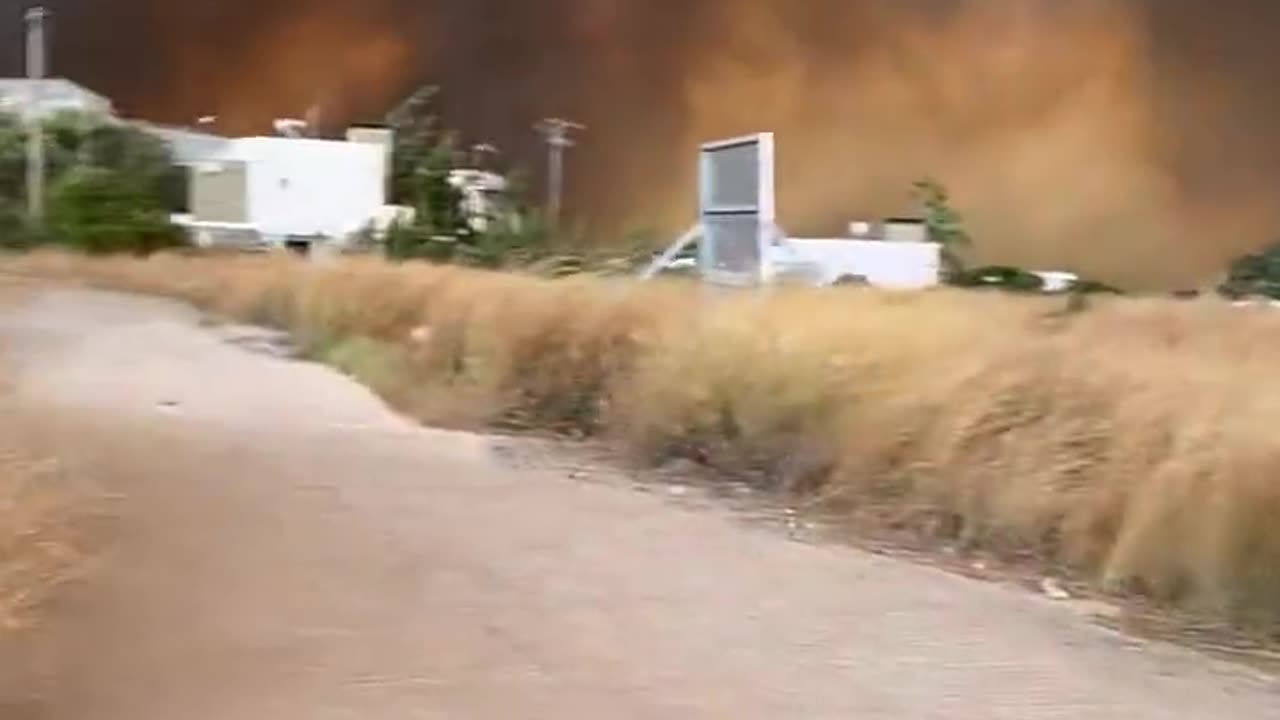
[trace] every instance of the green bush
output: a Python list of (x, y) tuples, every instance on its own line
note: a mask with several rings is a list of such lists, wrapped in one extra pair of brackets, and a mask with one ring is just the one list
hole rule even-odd
[(47, 217), (42, 227), (31, 223), (26, 214), (27, 129), (13, 116), (0, 114), (0, 249), (25, 249), (52, 242), (93, 253), (118, 252), (146, 253), (181, 244), (180, 234), (170, 225), (167, 215), (185, 205), (185, 171), (175, 166), (165, 142), (135, 127), (99, 116), (77, 113), (62, 113), (45, 121)]
[(1251, 297), (1265, 297), (1273, 299), (1280, 299), (1280, 243), (1258, 253), (1244, 256), (1233, 263), (1224, 282), (1219, 287), (1219, 294), (1232, 299)]
[(453, 170), (485, 167), (464, 152), (458, 134), (441, 127), (436, 106), (437, 88), (427, 86), (414, 93), (389, 114), (386, 121), (396, 131), (392, 157), (391, 199), (394, 203), (414, 208), (414, 220), (389, 229), (385, 239), (386, 256), (393, 260), (429, 260), (491, 269), (532, 263), (549, 256), (551, 234), (549, 224), (520, 202), (524, 187), (519, 175), (508, 175), (508, 189), (495, 199), (495, 213), (482, 228), (463, 208), (464, 194), (450, 183)]
[(944, 279), (951, 282), (965, 273), (966, 257), (972, 250), (973, 242), (965, 226), (963, 216), (954, 208), (949, 193), (942, 183), (932, 178), (926, 178), (916, 182), (914, 186), (916, 196), (922, 208), (929, 240), (940, 245)]
[(433, 233), (433, 229), (429, 224), (396, 222), (387, 229), (385, 237), (385, 251), (388, 258), (395, 261), (416, 260), (430, 260), (444, 262), (452, 259), (456, 237), (449, 235), (438, 235)]
[(958, 287), (978, 288), (983, 287), (996, 288), (1012, 292), (1035, 293), (1043, 292), (1045, 285), (1044, 279), (1035, 273), (1020, 268), (1009, 266), (989, 266), (958, 272), (950, 277), (949, 283)]
[(37, 237), (27, 220), (25, 206), (17, 200), (0, 196), (0, 250), (21, 250), (29, 248), (36, 244)]
[(48, 224), (56, 241), (74, 249), (94, 254), (128, 252), (144, 254), (182, 245), (181, 233), (169, 222), (168, 214), (159, 199), (135, 177), (122, 171), (95, 167), (80, 167), (68, 172), (56, 182), (50, 194)]

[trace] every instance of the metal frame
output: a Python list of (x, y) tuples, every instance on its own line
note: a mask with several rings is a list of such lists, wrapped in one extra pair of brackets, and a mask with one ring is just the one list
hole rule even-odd
[[(698, 220), (640, 275), (645, 281), (656, 276), (693, 243), (702, 241), (699, 250), (699, 268), (703, 281), (709, 284), (736, 287), (765, 285), (772, 276), (770, 248), (777, 242), (786, 238), (777, 224), (775, 185), (775, 138), (773, 133), (758, 133), (707, 143), (700, 146), (698, 162)], [(712, 243), (707, 241), (709, 219), (744, 216), (754, 218), (757, 224), (756, 247), (759, 262), (755, 274), (715, 270)], [(756, 147), (757, 181), (754, 202), (743, 205), (716, 205), (713, 201), (715, 193), (713, 160), (715, 153), (749, 146)]]
[[(698, 173), (699, 223), (700, 235), (704, 240), (700, 248), (700, 263), (703, 279), (709, 283), (733, 286), (764, 284), (768, 278), (769, 249), (776, 234), (775, 155), (775, 141), (773, 133), (758, 133), (704, 144), (700, 147)], [(759, 262), (754, 274), (718, 270), (714, 266), (714, 243), (706, 242), (709, 222), (712, 218), (750, 217), (756, 220), (756, 251)], [(753, 146), (756, 151), (757, 178), (754, 203), (745, 205), (716, 205), (713, 199), (716, 192), (714, 166), (715, 155), (720, 152)]]

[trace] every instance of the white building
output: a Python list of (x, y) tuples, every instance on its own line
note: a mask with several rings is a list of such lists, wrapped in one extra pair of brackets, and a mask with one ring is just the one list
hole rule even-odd
[(47, 118), (62, 112), (76, 112), (107, 116), (114, 115), (114, 109), (110, 100), (69, 80), (58, 78), (39, 80), (20, 78), (0, 78), (0, 112), (15, 114), (25, 118), (36, 117)]
[(170, 133), (167, 137), (181, 163), (190, 167), (190, 213), (174, 217), (177, 223), (189, 229), (196, 244), (207, 246), (309, 246), (321, 243), (340, 246), (387, 215), (387, 151), (375, 143), (283, 137), (256, 137), (225, 139), (220, 142), (191, 133)]

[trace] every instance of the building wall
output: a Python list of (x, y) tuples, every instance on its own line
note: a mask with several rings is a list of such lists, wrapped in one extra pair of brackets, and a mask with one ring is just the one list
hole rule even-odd
[(358, 126), (348, 129), (347, 136), (347, 142), (371, 144), (381, 148), (384, 154), (384, 180), (387, 184), (388, 192), (390, 192), (390, 187), (392, 168), (392, 160), (394, 149), (394, 131), (388, 128)]
[(224, 161), (196, 164), (190, 169), (191, 216), (197, 222), (234, 223), (249, 223), (248, 186), (249, 169), (244, 161)]
[(235, 154), (248, 164), (248, 221), (257, 226), (265, 236), (281, 239), (288, 236), (312, 236), (343, 239), (369, 225), (386, 203), (386, 156), (384, 148), (368, 143), (270, 137), (237, 140)]

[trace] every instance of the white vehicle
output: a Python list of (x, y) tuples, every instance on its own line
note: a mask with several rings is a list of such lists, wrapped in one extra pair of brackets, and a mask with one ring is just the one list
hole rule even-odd
[(462, 194), (461, 206), (468, 224), (474, 232), (483, 233), (489, 228), (491, 222), (504, 214), (503, 199), (508, 188), (508, 180), (497, 173), (474, 169), (456, 169), (449, 172), (448, 183)]

